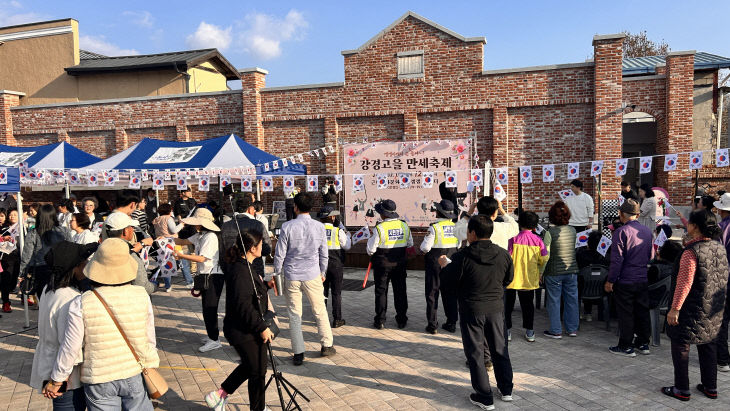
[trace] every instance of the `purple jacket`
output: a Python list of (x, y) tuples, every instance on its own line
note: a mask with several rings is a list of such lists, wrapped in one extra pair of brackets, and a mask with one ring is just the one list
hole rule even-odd
[(727, 217), (720, 221), (719, 226), (722, 230), (721, 242), (722, 242), (726, 250), (727, 256), (730, 261), (730, 217)]
[(611, 262), (607, 281), (613, 283), (631, 284), (636, 283), (644, 283), (648, 282), (647, 275), (647, 266), (653, 255), (653, 238), (651, 230), (634, 219), (616, 230), (613, 234), (612, 238), (611, 253)]

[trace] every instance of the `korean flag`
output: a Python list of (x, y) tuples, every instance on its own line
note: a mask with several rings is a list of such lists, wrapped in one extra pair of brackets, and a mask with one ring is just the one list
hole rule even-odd
[(361, 174), (355, 174), (357, 175), (353, 175), (353, 192), (364, 191), (364, 176)]
[(98, 177), (96, 173), (97, 172), (91, 172), (87, 177), (87, 184), (89, 187), (93, 187), (98, 185)]
[(399, 173), (398, 177), (399, 183), (399, 187), (403, 189), (411, 187), (410, 186), (411, 178), (410, 173)]
[(271, 176), (262, 176), (261, 181), (261, 183), (263, 187), (262, 191), (267, 192), (272, 192), (274, 184), (273, 183), (273, 177)]
[(7, 168), (3, 167), (1, 168), (0, 169), (0, 184), (7, 184)]
[(139, 189), (141, 186), (141, 174), (139, 173), (131, 173), (130, 175), (129, 184), (129, 188), (132, 189)]
[(678, 154), (668, 154), (666, 155), (665, 156), (664, 167), (664, 171), (673, 171), (677, 169)]
[(368, 226), (364, 226), (355, 233), (352, 236), (352, 244), (355, 244), (363, 240), (368, 240), (371, 236), (371, 232)]
[(242, 176), (241, 179), (241, 190), (244, 192), (251, 192), (252, 190), (252, 180), (251, 176)]
[(641, 157), (640, 160), (640, 174), (646, 174), (651, 172), (652, 170), (652, 162), (653, 158), (651, 156), (647, 156), (645, 157)]
[(716, 167), (726, 167), (730, 166), (730, 159), (728, 156), (728, 149), (726, 148), (724, 149), (718, 149), (716, 153)]
[(219, 190), (223, 192), (223, 188), (224, 188), (231, 184), (231, 176), (227, 174), (225, 175), (220, 175), (219, 178)]
[(334, 178), (334, 183), (335, 191), (338, 193), (342, 191), (342, 175), (335, 175)]
[(158, 173), (154, 173), (153, 178), (153, 189), (156, 190), (164, 190), (164, 174)]
[(388, 179), (387, 174), (382, 173), (376, 175), (376, 181), (378, 190), (383, 189), (387, 189), (388, 187)]
[(579, 178), (579, 163), (569, 163), (567, 169), (567, 180), (571, 180)]
[(433, 187), (434, 177), (434, 172), (424, 172), (422, 175), (422, 188), (431, 188)]
[(71, 185), (77, 185), (81, 184), (81, 179), (80, 179), (78, 171), (69, 171), (69, 181)]
[(207, 192), (209, 191), (210, 181), (210, 176), (208, 175), (200, 175), (199, 178), (198, 186), (198, 190), (202, 192)]
[(457, 187), (457, 175), (456, 171), (446, 171), (445, 174), (445, 185), (448, 189), (449, 188)]
[(307, 176), (307, 191), (310, 192), (314, 192), (318, 191), (318, 176), (314, 175), (312, 176)]
[(483, 170), (481, 169), (472, 169), (471, 172), (471, 182), (476, 186), (483, 186)]
[(577, 233), (575, 247), (576, 248), (587, 246), (588, 237), (591, 231), (590, 229)]
[(494, 186), (493, 195), (494, 197), (497, 201), (501, 201), (507, 197), (507, 195), (502, 186), (499, 182), (496, 182)]
[(703, 152), (701, 151), (690, 152), (690, 158), (689, 169), (692, 170), (696, 169), (700, 169), (702, 168), (703, 158)]
[(520, 171), (520, 179), (521, 183), (525, 184), (532, 183), (532, 170), (531, 166), (521, 166), (519, 167)]
[(601, 254), (601, 255), (605, 257), (612, 243), (611, 239), (603, 235), (597, 247), (597, 252)]
[(495, 168), (495, 173), (497, 181), (502, 185), (508, 185), (508, 172), (507, 168), (497, 168), (496, 170)]
[(627, 167), (628, 159), (624, 158), (622, 159), (617, 159), (616, 162), (616, 176), (621, 176), (626, 175), (627, 171)]
[(601, 174), (602, 174), (603, 167), (604, 163), (601, 159), (596, 161), (592, 161), (591, 168), (591, 176), (595, 177)]
[(285, 194), (289, 194), (294, 188), (295, 184), (294, 183), (294, 176), (284, 176), (283, 179), (283, 190)]
[(185, 173), (179, 171), (176, 175), (176, 182), (177, 190), (187, 190), (188, 186), (186, 178)]
[(543, 182), (554, 182), (555, 174), (555, 166), (551, 164), (551, 165), (542, 165)]

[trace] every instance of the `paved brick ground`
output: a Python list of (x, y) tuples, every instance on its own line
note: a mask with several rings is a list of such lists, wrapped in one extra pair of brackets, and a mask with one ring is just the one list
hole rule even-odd
[[(422, 273), (414, 272), (409, 277), (409, 326), (403, 330), (397, 330), (391, 316), (384, 330), (372, 329), (373, 289), (344, 292), (343, 303), (347, 325), (334, 331), (337, 356), (321, 359), (312, 315), (305, 307), (304, 328), (307, 347), (305, 364), (299, 368), (291, 365), (286, 314), (281, 297), (274, 297), (284, 330), (273, 346), (285, 376), (312, 400), (303, 408), (315, 410), (379, 410), (402, 409), (439, 410), (476, 409), (467, 399), (471, 389), (459, 334), (442, 333), (435, 336), (424, 334), (425, 321)], [(582, 323), (578, 337), (552, 341), (541, 337), (547, 319), (545, 309), (536, 313), (537, 342), (529, 344), (521, 338), (521, 328), (515, 328), (510, 348), (515, 378), (514, 403), (506, 403), (496, 400), (497, 409), (704, 409), (730, 409), (730, 375), (719, 373), (720, 400), (712, 401), (695, 393), (688, 404), (660, 395), (658, 388), (673, 382), (668, 340), (664, 337), (661, 347), (652, 347), (652, 354), (631, 359), (614, 356), (607, 352), (607, 347), (616, 341), (615, 328), (610, 332), (604, 331), (602, 322)], [(235, 366), (238, 359), (233, 349), (226, 345), (221, 349), (201, 355), (197, 350), (204, 332), (199, 300), (191, 297), (183, 287), (176, 285), (172, 294), (158, 293), (153, 296), (161, 365), (173, 368), (161, 369), (172, 387), (158, 409), (171, 410), (204, 410), (203, 395), (218, 386)], [(0, 409), (17, 410), (51, 410), (51, 403), (28, 387), (33, 352), (37, 339), (34, 329), (22, 334), (6, 336), (22, 329), (23, 310), (17, 309), (0, 320)], [(230, 398), (229, 410), (248, 410), (246, 386)], [(690, 365), (691, 384), (699, 383), (699, 370), (694, 349)], [(273, 385), (267, 392), (268, 405), (275, 410), (280, 409)], [(362, 278), (363, 272), (354, 270), (346, 274), (350, 278)], [(514, 313), (515, 327), (521, 323), (518, 310)]]

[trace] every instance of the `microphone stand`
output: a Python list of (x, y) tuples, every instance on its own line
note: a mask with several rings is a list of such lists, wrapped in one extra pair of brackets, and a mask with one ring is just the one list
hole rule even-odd
[[(274, 354), (270, 343), (266, 343), (270, 360), (272, 367), (272, 373), (267, 382), (264, 389), (266, 391), (273, 380), (275, 382), (281, 406), (283, 411), (298, 410), (302, 410), (296, 399), (298, 395), (308, 402), (311, 402), (307, 397), (290, 382), (289, 382), (277, 368), (276, 361), (277, 359)], [(251, 266), (248, 259), (244, 258), (249, 270), (259, 312), (263, 320), (264, 318), (264, 311), (261, 305), (259, 295)], [(239, 237), (244, 250), (243, 249), (244, 256), (247, 252), (243, 243), (242, 233), (237, 218), (233, 202), (233, 195), (229, 194), (229, 200), (233, 214), (233, 219), (236, 225)], [(289, 402), (285, 402), (284, 395), (285, 391)], [(268, 235), (265, 231), (262, 235)]]

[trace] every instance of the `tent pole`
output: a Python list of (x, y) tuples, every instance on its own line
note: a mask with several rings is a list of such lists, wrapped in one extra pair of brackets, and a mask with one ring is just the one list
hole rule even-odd
[(67, 181), (65, 183), (65, 191), (66, 199), (70, 199), (70, 187)]
[(156, 207), (159, 208), (159, 190), (155, 189), (155, 195)]
[(261, 201), (261, 195), (260, 180), (257, 179), (256, 182), (256, 196), (258, 201)]
[[(18, 242), (20, 255), (22, 255), (25, 240), (24, 235), (24, 227), (22, 207), (22, 196), (20, 191), (18, 191), (16, 205), (17, 203), (18, 221), (18, 226), (19, 240)], [(27, 296), (23, 291), (22, 296), (24, 306), (25, 318), (25, 328), (30, 328), (29, 313)]]

